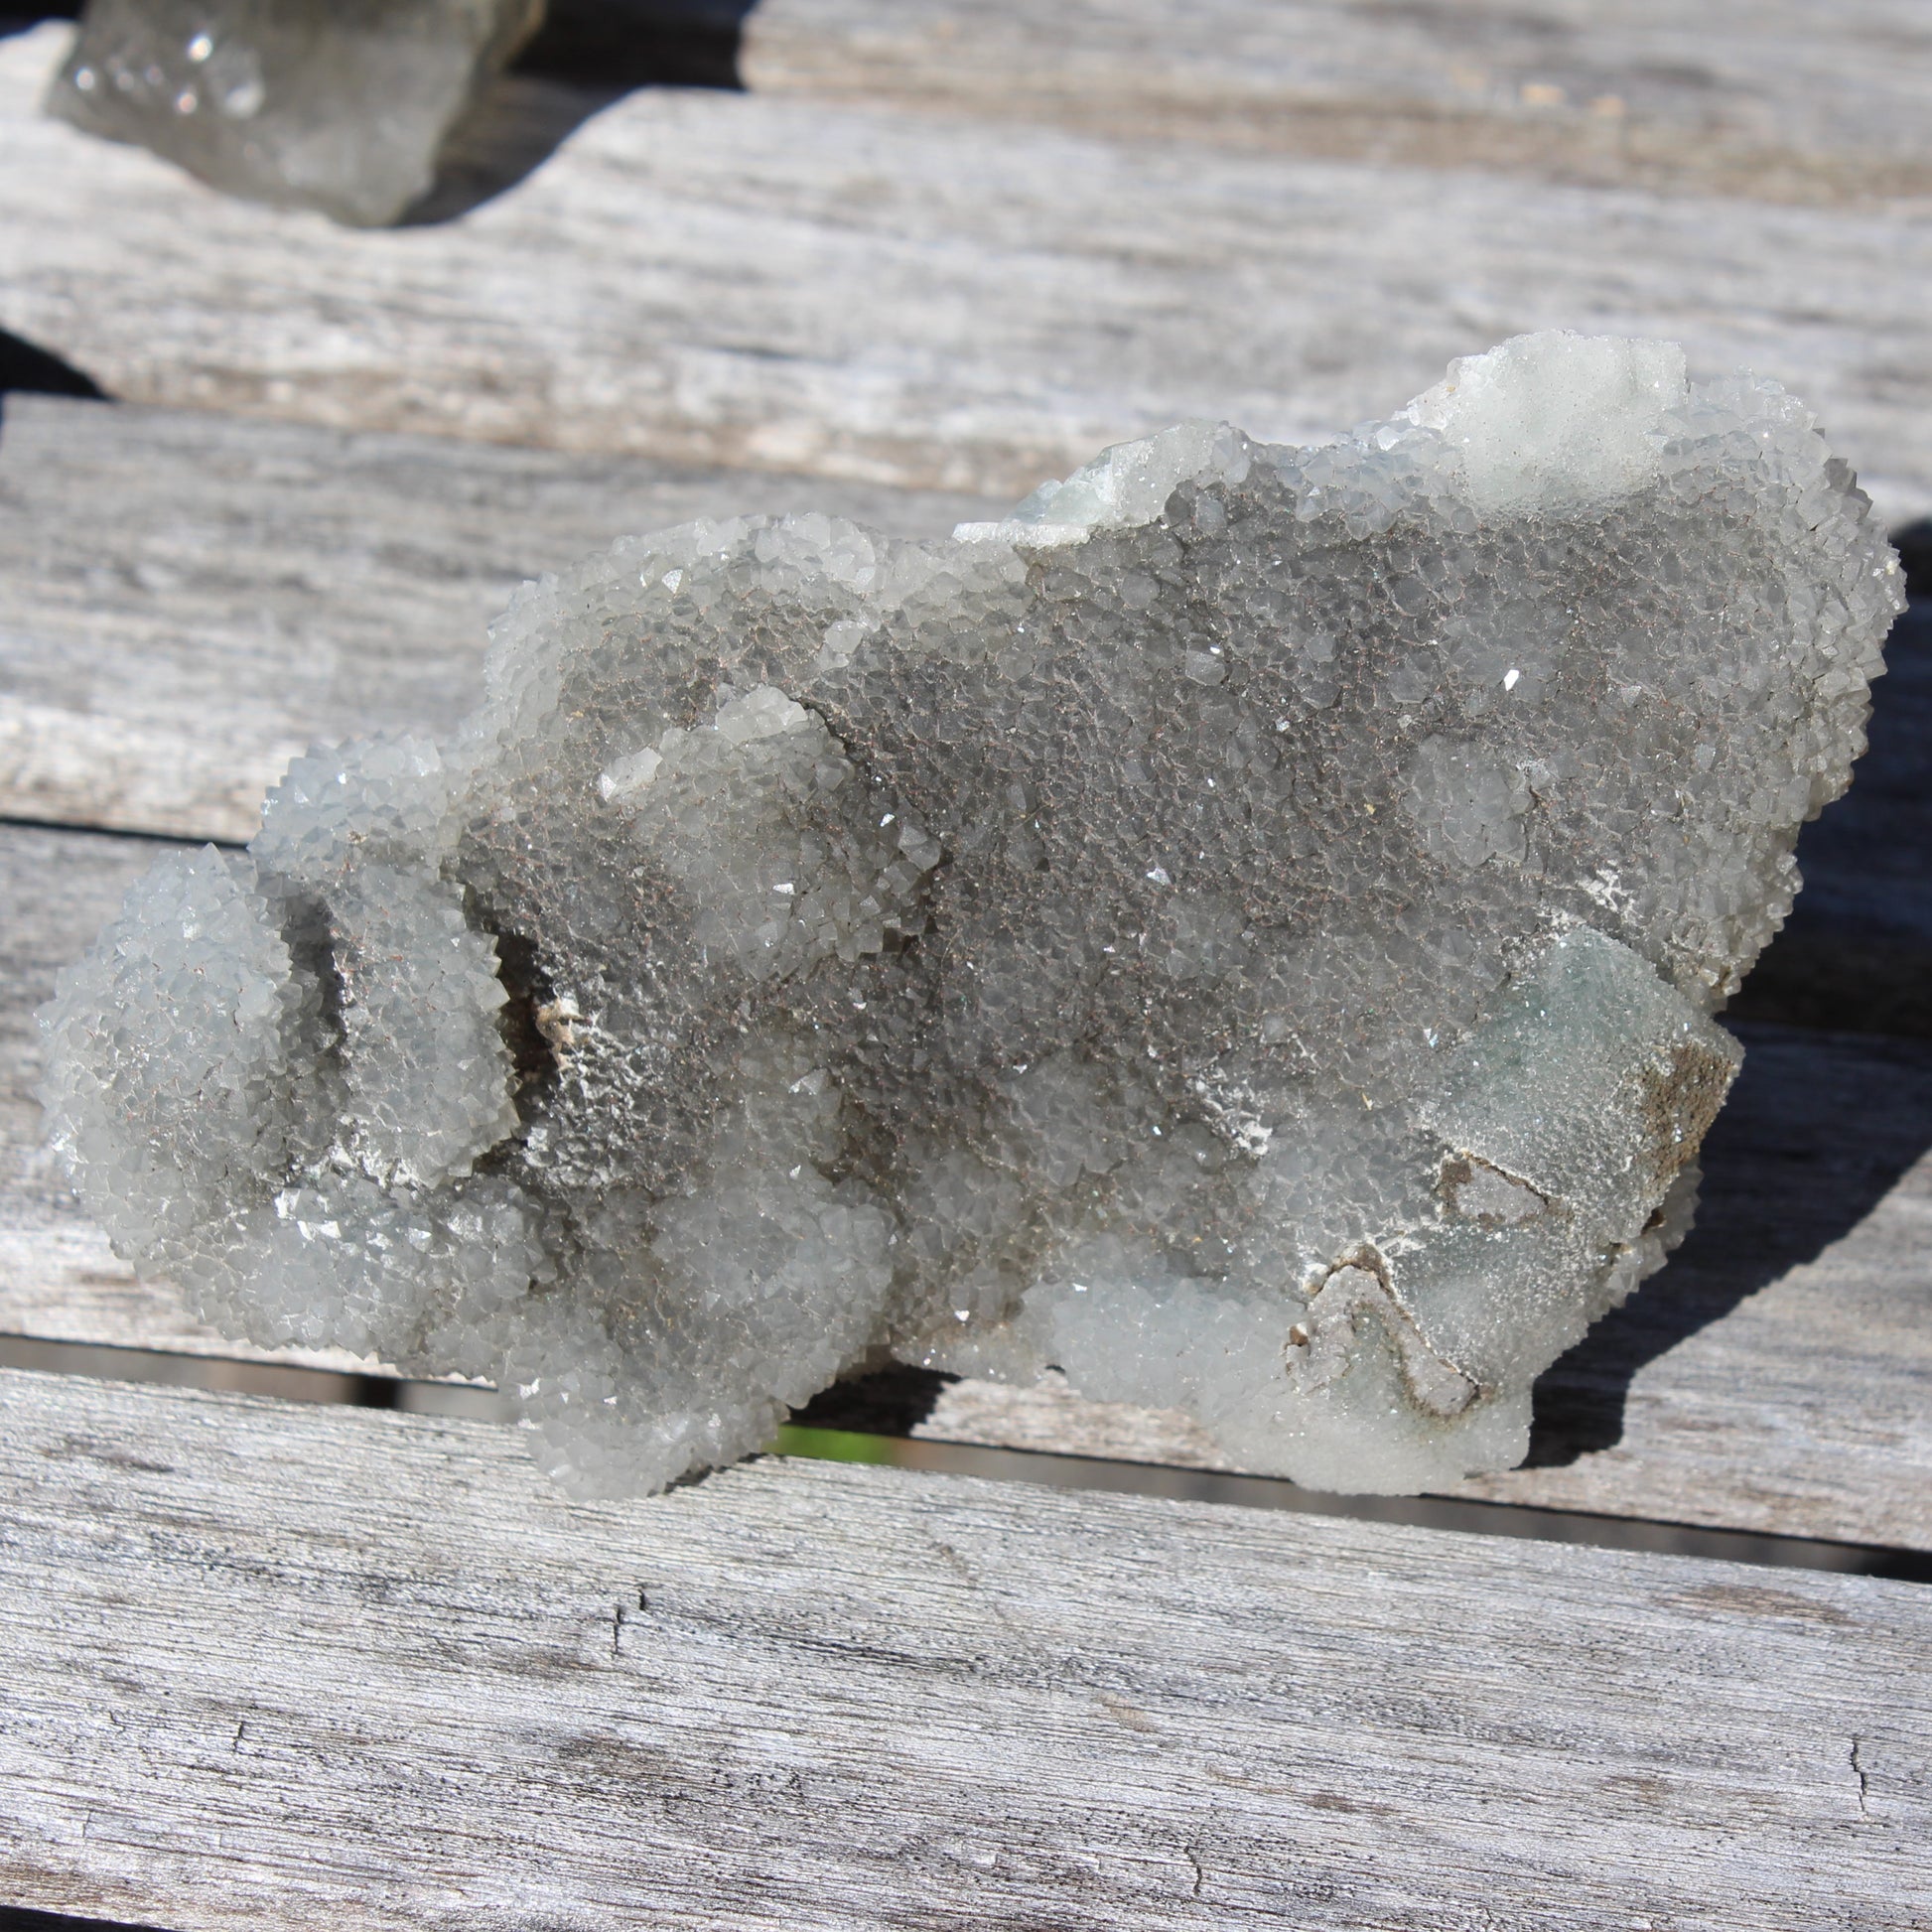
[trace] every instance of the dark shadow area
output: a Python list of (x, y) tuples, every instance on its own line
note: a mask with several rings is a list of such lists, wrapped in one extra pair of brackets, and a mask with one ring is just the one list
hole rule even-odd
[(657, 84), (743, 90), (738, 65), (744, 24), (757, 0), (551, 0), (545, 21), (513, 65), (514, 71), (583, 86), (626, 90)]
[(445, 143), (436, 185), (401, 224), (414, 227), (450, 220), (494, 198), (534, 172), (585, 121), (633, 90), (665, 86), (742, 90), (739, 63), (743, 24), (757, 0), (552, 0), (543, 25), (506, 71)]
[(92, 379), (52, 352), (0, 329), (0, 423), (4, 422), (6, 397), (15, 393), (45, 394), (106, 401), (105, 393)]
[(895, 1364), (875, 1373), (834, 1384), (791, 1415), (795, 1427), (904, 1438), (929, 1417), (945, 1387), (957, 1378), (935, 1371)]
[(1873, 685), (1868, 749), (1856, 766), (1851, 790), (1802, 831), (1796, 854), (1806, 884), (1785, 926), (1765, 951), (1727, 1012), (1728, 1019), (1932, 1039), (1932, 598), (1918, 594), (1932, 568), (1932, 525), (1919, 524), (1897, 535), (1916, 595), (1886, 644), (1887, 673)]
[(1874, 684), (1868, 749), (1856, 767), (1851, 791), (1803, 830), (1796, 852), (1806, 885), (1791, 914), (1723, 1018), (1746, 1044), (1745, 1068), (1705, 1146), (1703, 1200), (1696, 1229), (1671, 1264), (1556, 1364), (1537, 1384), (1530, 1465), (1554, 1466), (1620, 1441), (1629, 1381), (1643, 1366), (1851, 1231), (1932, 1144), (1932, 522), (1895, 533), (1914, 601), (1887, 640), (1887, 674)]
[(0, 1932), (165, 1932), (164, 1928), (91, 1918), (75, 1917), (27, 1908), (0, 1905)]
[(0, 37), (26, 32), (48, 20), (70, 21), (77, 19), (80, 9), (78, 0), (69, 0), (69, 4), (46, 4), (12, 8), (0, 6)]
[(1892, 532), (1891, 539), (1905, 572), (1908, 594), (1913, 600), (1932, 599), (1932, 517), (1922, 517)]
[(1529, 1466), (1553, 1466), (1613, 1446), (1623, 1437), (1626, 1391), (1641, 1368), (1852, 1231), (1932, 1144), (1932, 1044), (1737, 1026), (1746, 1053), (1743, 1071), (1705, 1145), (1702, 1200), (1695, 1229), (1671, 1262), (1554, 1365), (1537, 1383)]

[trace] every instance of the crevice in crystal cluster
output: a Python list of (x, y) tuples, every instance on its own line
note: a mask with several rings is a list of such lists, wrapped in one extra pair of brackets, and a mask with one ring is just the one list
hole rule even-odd
[[(504, 997), (499, 1023), (512, 1067), (511, 1096), (524, 1126), (543, 1108), (560, 1073), (559, 1052), (568, 1046), (568, 1032), (557, 1011), (554, 992), (541, 965), (536, 943), (526, 935), (494, 930), (494, 923), (472, 902), (469, 908), (471, 926), (493, 936)], [(490, 1152), (507, 1156), (515, 1144), (507, 1139)]]
[(1432, 1347), (1394, 1289), (1388, 1262), (1372, 1245), (1365, 1245), (1340, 1259), (1310, 1296), (1303, 1317), (1290, 1326), (1286, 1343), (1290, 1385), (1306, 1395), (1327, 1388), (1346, 1377), (1367, 1337), (1366, 1320), (1379, 1325), (1380, 1333), (1367, 1343), (1393, 1349), (1406, 1397), (1414, 1409), (1447, 1421), (1465, 1411), (1481, 1392), (1474, 1379)]
[(1225, 425), (1187, 424), (1124, 447), (950, 542), (898, 543), (823, 516), (737, 519), (636, 539), (521, 592), (494, 630), (483, 705), (447, 744), (373, 739), (296, 761), (248, 854), (164, 861), (49, 1009), (49, 1112), (81, 1193), (129, 1259), (177, 1278), (229, 1333), (376, 1350), (408, 1369), (486, 1374), (513, 1392), (544, 1466), (586, 1495), (649, 1488), (744, 1453), (839, 1374), (887, 1362), (1020, 1380), (1056, 1368), (1089, 1397), (1189, 1411), (1246, 1466), (1340, 1489), (1413, 1490), (1521, 1458), (1534, 1377), (1682, 1239), (1696, 1202), (1696, 1154), (1739, 1062), (1713, 1016), (1791, 903), (1795, 830), (1849, 781), (1899, 575), (1855, 486), (1791, 397), (1748, 375), (1693, 387), (1670, 346), (1548, 335), (1471, 358), (1401, 415), (1308, 450), (1258, 446)]

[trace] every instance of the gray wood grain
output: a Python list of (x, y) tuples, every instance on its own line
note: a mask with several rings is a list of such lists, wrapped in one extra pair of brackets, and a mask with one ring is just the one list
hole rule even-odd
[(0, 421), (0, 810), (16, 816), (205, 838), (247, 839), (266, 787), (309, 745), (378, 728), (446, 730), (477, 701), (486, 628), (517, 584), (630, 534), (702, 517), (797, 507), (844, 515), (902, 534), (932, 535), (992, 507), (979, 496), (904, 491), (853, 481), (682, 469), (641, 459), (516, 449), (16, 395)]
[[(1706, 1202), (1699, 1230), (1675, 1263), (1548, 1376), (1539, 1394), (1538, 1466), (1462, 1485), (1452, 1495), (1850, 1542), (1932, 1549), (1932, 1269), (1925, 1266), (1932, 1197), (1932, 1043), (1807, 1035), (1760, 1027), (1747, 1035), (1746, 1070), (1708, 1147)], [(138, 1280), (79, 1209), (39, 1140), (38, 1039), (29, 1014), (51, 991), (55, 970), (82, 950), (156, 849), (152, 841), (0, 826), (0, 1333), (349, 1368), (376, 1366), (337, 1351), (270, 1351), (238, 1346), (191, 1318), (171, 1285)], [(913, 1433), (943, 1440), (1202, 1467), (1231, 1467), (1183, 1418), (1083, 1400), (1061, 1389), (1012, 1390), (971, 1382), (951, 1386)]]
[(1508, 7), (1452, 0), (1390, 7), (1367, 0), (1197, 0), (1181, 14), (1160, 0), (1071, 0), (1047, 10), (1021, 0), (762, 0), (747, 19), (741, 71), (752, 90), (894, 102), (1140, 138), (1155, 136), (1388, 164), (1509, 169), (1539, 176), (1818, 203), (1926, 194), (1932, 178), (1924, 102), (1932, 84), (1932, 25), (1914, 0), (1868, 0), (1823, 9), (1795, 0), (1716, 0), (1692, 9), (1646, 0), (1581, 8), (1558, 0), (1520, 0)]
[(54, 350), (126, 399), (322, 422), (1015, 495), (1110, 443), (1187, 415), (1223, 415), (1268, 438), (1305, 440), (1386, 412), (1437, 378), (1449, 359), (1529, 328), (1561, 326), (1681, 338), (1702, 372), (1747, 363), (1786, 382), (1820, 411), (1890, 516), (1932, 507), (1932, 225), (1921, 198), (1870, 208), (1783, 207), (1730, 198), (1536, 183), (1494, 172), (1334, 162), (1177, 142), (1121, 142), (1030, 125), (792, 97), (668, 89), (630, 93), (585, 123), (529, 178), (456, 221), (373, 235), (216, 198), (145, 153), (95, 142), (34, 111), (63, 35), (53, 26), (0, 43), (0, 325)]
[(1385, 1928), (1387, 1932), (1906, 1932), (1932, 1911), (1932, 1714), (1924, 1668), (1932, 1600), (1914, 1587), (1249, 1511), (799, 1462), (758, 1464), (633, 1506), (570, 1507), (487, 1426), (1, 1373), (0, 1885), (10, 1900), (183, 1927), (744, 1928)]

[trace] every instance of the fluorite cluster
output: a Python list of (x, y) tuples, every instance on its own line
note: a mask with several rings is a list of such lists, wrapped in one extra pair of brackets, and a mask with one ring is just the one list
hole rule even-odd
[(298, 760), (246, 856), (209, 850), (161, 862), (47, 1011), (47, 1105), (80, 1194), (131, 1262), (175, 1278), (226, 1333), (371, 1351), (413, 1370), (484, 1374), (512, 1392), (544, 1465), (578, 1494), (643, 1490), (746, 1453), (834, 1377), (891, 1359), (1022, 1381), (1055, 1365), (1087, 1396), (1189, 1411), (1246, 1466), (1336, 1489), (1409, 1491), (1521, 1458), (1534, 1377), (1661, 1261), (1690, 1218), (1698, 1150), (1739, 1061), (1712, 1017), (1790, 906), (1796, 828), (1847, 785), (1900, 578), (1849, 473), (1782, 389), (1748, 375), (1691, 386), (1676, 347), (1548, 334), (1469, 359), (1396, 417), (1313, 448), (1269, 447), (1201, 422), (1129, 444), (951, 541), (897, 542), (818, 514), (698, 524), (635, 540), (521, 592), (494, 631), (483, 705), (449, 743), (378, 738)]
[(349, 225), (383, 225), (400, 219), (433, 186), (439, 152), (459, 119), (542, 20), (543, 0), (88, 0), (78, 37), (48, 97), (48, 110), (95, 134), (146, 146), (211, 185), (247, 199), (316, 209)]

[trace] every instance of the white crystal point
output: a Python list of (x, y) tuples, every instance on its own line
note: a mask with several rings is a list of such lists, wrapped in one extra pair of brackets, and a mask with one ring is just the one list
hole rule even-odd
[(1138, 440), (1113, 446), (1067, 479), (1043, 483), (1001, 521), (957, 524), (952, 535), (957, 542), (1025, 542), (1032, 546), (1078, 541), (1099, 529), (1128, 527), (1157, 517), (1179, 483), (1214, 478), (1237, 483), (1247, 476), (1253, 444), (1227, 424), (1191, 419)]
[(91, 133), (144, 146), (218, 189), (246, 199), (319, 210), (347, 225), (377, 226), (395, 222), (431, 189), (444, 140), (481, 91), (540, 24), (545, 0), (88, 0), (74, 46), (49, 92), (47, 110)]
[(1675, 347), (1555, 336), (1505, 343), (1385, 423), (1304, 450), (1190, 423), (1113, 450), (999, 522), (908, 545), (821, 516), (703, 523), (635, 540), (521, 592), (493, 630), (483, 704), (447, 745), (376, 739), (297, 760), (248, 856), (165, 861), (48, 1009), (47, 1106), (77, 1186), (130, 1261), (167, 1272), (228, 1332), (377, 1350), (407, 1368), (489, 1374), (514, 1395), (542, 1463), (577, 1494), (647, 1489), (759, 1448), (785, 1413), (844, 1371), (890, 1358), (1008, 1379), (1060, 1369), (1088, 1396), (1187, 1410), (1246, 1466), (1345, 1490), (1417, 1490), (1520, 1458), (1535, 1376), (1648, 1273), (1689, 1226), (1700, 1147), (1739, 1058), (1712, 1018), (1789, 907), (1797, 827), (1847, 784), (1900, 579), (1863, 499), (1791, 397), (1753, 377), (1690, 386)]
[(1565, 331), (1515, 338), (1484, 353), (1455, 360), (1445, 381), (1414, 400), (1403, 413), (1406, 419), (1437, 431), (1460, 457), (1462, 481), (1473, 505), (1488, 516), (1536, 509), (1581, 514), (1653, 483), (1662, 473), (1664, 444), (1690, 396), (1684, 352), (1676, 344), (1586, 337)]

